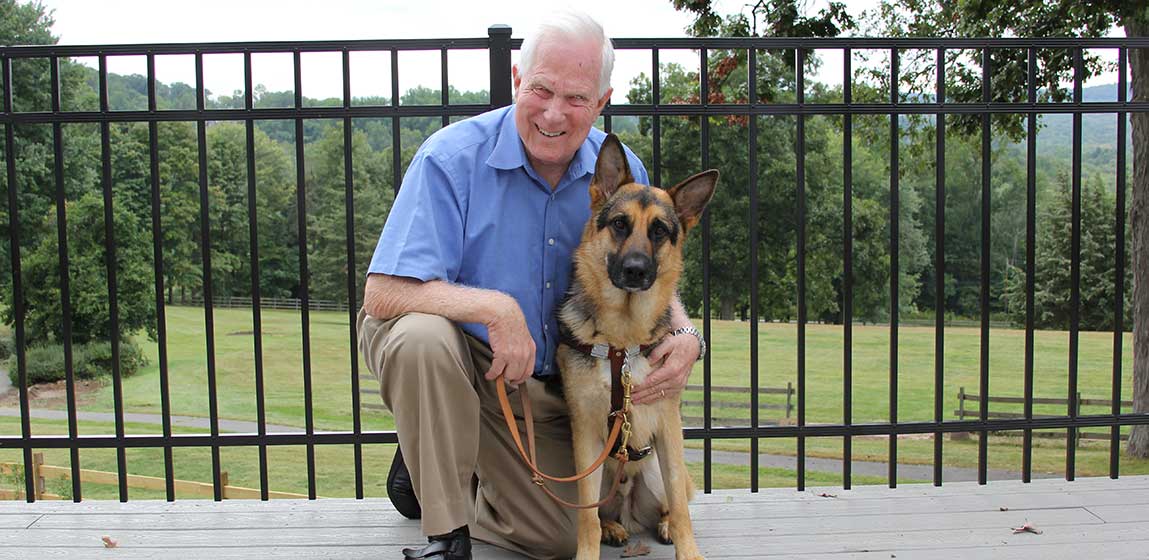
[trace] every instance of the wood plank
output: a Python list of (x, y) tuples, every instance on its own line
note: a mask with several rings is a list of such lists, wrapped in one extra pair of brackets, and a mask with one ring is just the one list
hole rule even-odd
[[(861, 486), (847, 492), (838, 488), (812, 488), (805, 492), (770, 488), (754, 494), (739, 490), (697, 495), (692, 510), (699, 543), (709, 560), (733, 558), (922, 559), (936, 560), (972, 558), (1054, 560), (1145, 558), (1149, 545), (1149, 476), (1116, 479), (1040, 480), (1034, 482), (952, 483), (939, 488), (931, 485)], [(0, 502), (0, 558), (143, 558), (186, 558), (212, 560), (248, 558), (397, 558), (401, 548), (422, 542), (418, 523), (400, 517), (385, 499), (345, 499), (211, 502), (206, 500), (111, 502)], [(653, 548), (645, 560), (673, 559), (673, 548), (654, 544), (649, 535), (635, 535)], [(510, 560), (520, 557), (483, 545), (475, 550), (476, 558)], [(1045, 532), (1041, 535), (1013, 534), (1010, 528), (1030, 520)], [(122, 546), (113, 552), (104, 549), (98, 538), (107, 533), (118, 539)], [(603, 559), (619, 559), (619, 549), (605, 548)], [(837, 495), (834, 499), (817, 495), (823, 492)]]

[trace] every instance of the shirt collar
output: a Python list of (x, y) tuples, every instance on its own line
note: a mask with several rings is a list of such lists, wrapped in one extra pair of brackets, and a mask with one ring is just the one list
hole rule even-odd
[(519, 136), (515, 122), (515, 106), (511, 105), (504, 115), (500, 126), (495, 146), (486, 161), (487, 165), (497, 169), (509, 170), (525, 166), (527, 161), (521, 140)]
[[(495, 146), (486, 161), (487, 165), (497, 169), (509, 170), (528, 166), (528, 162), (523, 145), (518, 133), (515, 121), (515, 106), (511, 105), (502, 120)], [(597, 154), (588, 138), (596, 134), (604, 135), (593, 127), (587, 140), (582, 143), (572, 159), (567, 171), (567, 177), (577, 179), (587, 174), (593, 173)]]

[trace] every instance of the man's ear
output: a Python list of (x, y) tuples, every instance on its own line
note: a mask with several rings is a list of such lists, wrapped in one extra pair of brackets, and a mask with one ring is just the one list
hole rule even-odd
[(601, 112), (609, 101), (613, 92), (613, 88), (608, 88), (604, 94), (596, 103), (596, 117), (601, 114)]
[(600, 149), (596, 163), (595, 172), (591, 182), (590, 189), (592, 208), (599, 208), (608, 199), (612, 196), (619, 186), (634, 182), (622, 144), (614, 134), (608, 134)]
[(512, 66), (513, 93), (517, 96), (518, 91), (522, 81), (522, 77), (519, 70), (519, 66), (517, 63)]
[(719, 174), (718, 170), (713, 169), (693, 175), (667, 191), (673, 200), (678, 218), (685, 232), (690, 230), (699, 221), (706, 206), (712, 198), (717, 185)]

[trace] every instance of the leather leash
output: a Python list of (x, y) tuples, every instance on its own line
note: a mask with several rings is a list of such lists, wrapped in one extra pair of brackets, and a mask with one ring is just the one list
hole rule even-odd
[[(631, 384), (627, 350), (599, 345), (571, 345), (575, 349), (600, 359), (609, 357), (611, 363), (612, 381), (612, 411), (609, 417), (614, 419), (607, 442), (598, 458), (584, 471), (568, 477), (557, 477), (544, 473), (538, 468), (537, 463), (533, 416), (527, 384), (520, 385), (519, 389), (528, 445), (523, 445), (506, 390), (505, 379), (500, 376), (496, 381), (498, 397), (505, 421), (522, 459), (533, 474), (532, 479), (549, 497), (566, 507), (577, 509), (586, 509), (599, 507), (614, 498), (621, 481), (625, 464), (630, 461), (631, 450), (628, 444), (630, 433), (629, 413)], [(599, 468), (616, 448), (613, 456), (620, 464), (616, 471), (610, 489), (605, 497), (593, 504), (577, 504), (565, 501), (547, 487), (544, 479), (559, 482), (574, 482), (589, 476)], [(645, 352), (650, 346), (643, 346), (638, 350)], [(606, 348), (606, 356), (602, 355), (602, 348)], [(644, 451), (639, 457), (646, 456)]]

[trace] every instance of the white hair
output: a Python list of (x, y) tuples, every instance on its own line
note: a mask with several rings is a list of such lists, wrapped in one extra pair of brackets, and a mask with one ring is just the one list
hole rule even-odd
[(565, 39), (578, 41), (597, 42), (602, 44), (598, 96), (604, 96), (610, 87), (610, 81), (615, 58), (612, 42), (606, 36), (601, 25), (588, 15), (575, 11), (560, 11), (549, 16), (534, 29), (524, 40), (521, 46), (519, 68), (520, 75), (527, 75), (536, 61), (537, 48), (546, 40)]

